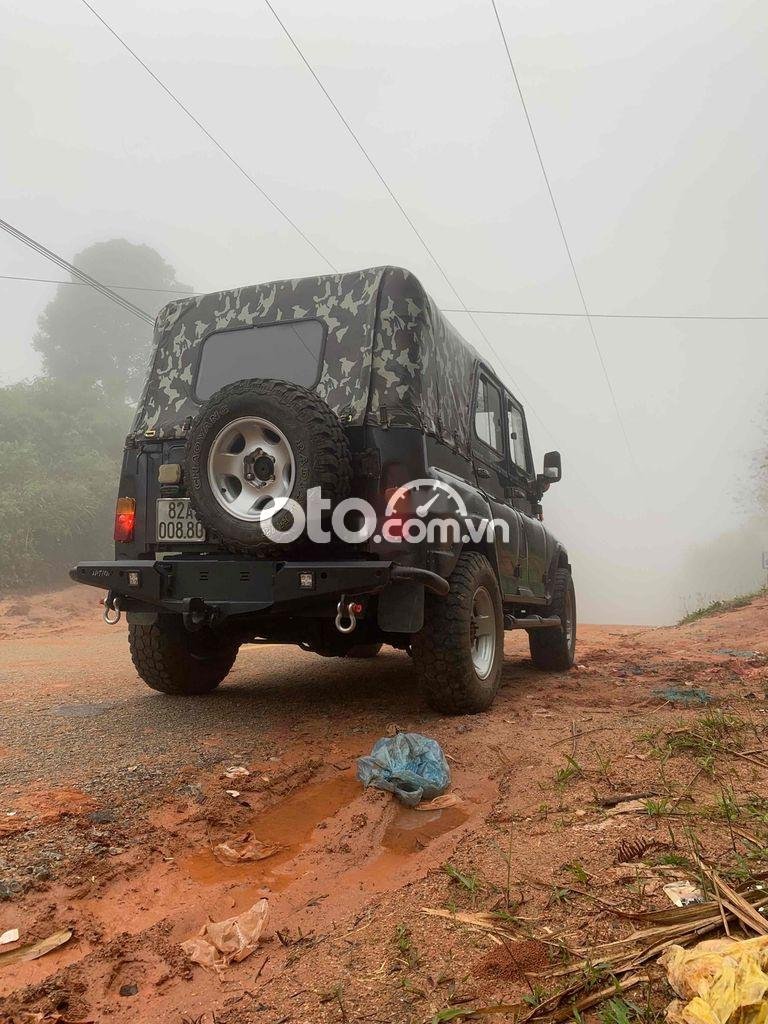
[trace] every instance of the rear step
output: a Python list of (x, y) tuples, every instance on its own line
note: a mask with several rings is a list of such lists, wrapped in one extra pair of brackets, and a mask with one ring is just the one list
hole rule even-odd
[(544, 617), (537, 615), (528, 616), (521, 618), (517, 618), (511, 615), (504, 615), (504, 630), (522, 629), (526, 630), (544, 628), (553, 628), (561, 626), (561, 621), (558, 616)]

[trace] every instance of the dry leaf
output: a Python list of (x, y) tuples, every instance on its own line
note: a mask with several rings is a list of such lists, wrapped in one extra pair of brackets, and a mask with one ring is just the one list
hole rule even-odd
[(612, 816), (630, 813), (647, 813), (646, 803), (641, 800), (630, 800), (618, 804), (614, 807), (604, 812), (608, 816)]
[(0, 953), (0, 967), (20, 962), (36, 959), (54, 950), (69, 941), (74, 933), (70, 930), (61, 930), (40, 941)]

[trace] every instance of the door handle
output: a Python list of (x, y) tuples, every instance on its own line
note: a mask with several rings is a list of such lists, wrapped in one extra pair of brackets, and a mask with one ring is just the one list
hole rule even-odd
[(489, 479), (493, 476), (490, 471), (479, 465), (476, 469), (476, 474), (478, 478), (485, 479)]

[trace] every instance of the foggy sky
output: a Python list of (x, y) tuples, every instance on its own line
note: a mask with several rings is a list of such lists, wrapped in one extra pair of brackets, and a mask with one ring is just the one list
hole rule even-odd
[[(588, 304), (595, 313), (768, 315), (768, 196), (765, 188), (768, 148), (768, 8), (754, 0), (645, 2), (499, 0), (500, 13)], [(587, 324), (577, 317), (481, 315), (478, 322), (505, 363), (495, 367), (525, 401), (536, 460), (551, 447), (563, 452), (564, 478), (545, 498), (545, 518), (570, 548), (582, 617), (593, 621), (662, 622), (677, 617), (683, 595), (677, 567), (690, 548), (740, 524), (739, 496), (748, 490), (751, 455), (764, 439), (760, 423), (768, 368), (767, 322), (595, 319), (598, 337), (639, 468), (629, 459)], [(146, 75), (78, 0), (5, 1), (0, 12), (0, 90), (3, 119), (0, 215), (67, 258), (94, 241), (118, 236), (154, 246), (197, 291), (327, 272), (329, 268)], [(278, 1), (276, 8), (469, 308), (554, 313), (580, 313), (579, 297), (511, 76), (490, 0)], [(444, 309), (462, 307), (260, 0), (95, 2), (95, 6), (340, 270), (392, 262), (413, 269)], [(56, 286), (0, 280), (2, 383), (34, 375), (39, 364), (29, 345), (37, 317)], [(6, 236), (1, 236), (0, 274), (61, 278), (62, 272)], [(466, 314), (451, 313), (455, 325), (483, 352), (489, 349)], [(153, 314), (168, 297), (126, 293)], [(713, 564), (711, 594), (719, 593), (718, 568)]]

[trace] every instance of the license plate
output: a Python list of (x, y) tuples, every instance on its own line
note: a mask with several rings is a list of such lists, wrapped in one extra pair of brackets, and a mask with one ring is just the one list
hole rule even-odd
[(157, 500), (156, 506), (157, 512), (156, 539), (158, 543), (198, 543), (205, 542), (207, 535), (204, 527), (191, 505), (190, 499), (168, 499), (162, 498)]

